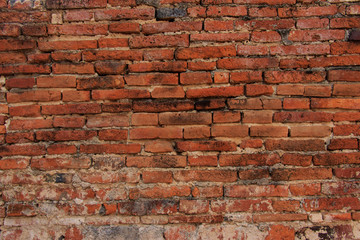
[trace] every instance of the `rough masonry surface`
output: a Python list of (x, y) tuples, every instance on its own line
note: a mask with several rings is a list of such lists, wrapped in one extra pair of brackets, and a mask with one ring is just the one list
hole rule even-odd
[(5, 240), (120, 239), (188, 240), (207, 239), (360, 239), (360, 154), (359, 150), (360, 128), (360, 1), (355, 0), (31, 0), (0, 0), (0, 238)]

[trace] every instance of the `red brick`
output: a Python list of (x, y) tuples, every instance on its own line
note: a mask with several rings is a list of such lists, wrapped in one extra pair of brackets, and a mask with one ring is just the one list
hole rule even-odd
[(277, 112), (275, 113), (274, 114), (274, 121), (277, 122), (329, 122), (333, 119), (333, 115), (332, 113), (322, 112)]
[(272, 5), (289, 4), (294, 4), (297, 2), (294, 0), (234, 0), (234, 3), (237, 4), (242, 4), (246, 3), (251, 4), (265, 4)]
[(334, 84), (333, 87), (333, 95), (336, 96), (360, 96), (360, 92), (359, 90), (360, 84)]
[(224, 154), (219, 156), (219, 165), (222, 166), (246, 166), (250, 165), (261, 166), (270, 166), (280, 162), (280, 157), (276, 154), (247, 154), (227, 155)]
[(106, 35), (108, 31), (108, 25), (100, 24), (95, 25), (85, 24), (78, 24), (74, 25), (48, 25), (48, 34), (51, 35), (65, 35), (84, 36), (85, 36)]
[(232, 86), (228, 87), (216, 87), (212, 88), (192, 89), (187, 89), (186, 94), (187, 98), (196, 98), (215, 97), (229, 97), (233, 96), (234, 97), (239, 96), (244, 94), (244, 90), (243, 86)]
[(33, 37), (47, 36), (47, 30), (46, 25), (26, 25), (24, 26), (23, 26), (21, 30), (22, 30), (22, 34), (26, 36), (35, 36)]
[(311, 108), (314, 109), (359, 109), (359, 100), (357, 99), (345, 99), (339, 98), (335, 99), (323, 98), (325, 99), (316, 98), (312, 98), (311, 101)]
[(210, 73), (204, 72), (190, 72), (188, 73), (181, 73), (180, 76), (180, 83), (185, 85), (200, 84), (205, 84), (212, 83), (212, 78)]
[(95, 71), (100, 75), (118, 74), (122, 74), (125, 73), (126, 69), (126, 65), (120, 62), (99, 62), (95, 63)]
[(227, 72), (215, 72), (214, 75), (214, 83), (216, 84), (227, 83), (229, 82), (230, 74)]
[(159, 139), (157, 138), (164, 139), (181, 139), (183, 136), (182, 129), (178, 127), (162, 127), (164, 128), (156, 127), (158, 128), (152, 127), (153, 128), (147, 127), (149, 128), (138, 128), (130, 129), (130, 139)]
[(215, 17), (228, 16), (232, 17), (245, 16), (247, 15), (247, 10), (245, 6), (238, 6), (234, 7), (228, 6), (209, 6), (206, 13), (208, 17)]
[(146, 90), (132, 89), (115, 89), (113, 90), (93, 90), (92, 93), (92, 98), (96, 100), (115, 100), (120, 99), (139, 98), (148, 98), (150, 97), (150, 93)]
[(212, 47), (204, 47), (190, 48), (186, 48), (178, 49), (175, 54), (175, 58), (183, 60), (188, 59), (195, 59), (199, 58), (203, 59), (210, 58), (216, 58), (232, 56), (236, 56), (236, 50), (234, 46), (226, 46), (214, 47), (210, 46)]
[(353, 82), (360, 81), (358, 76), (359, 72), (360, 71), (342, 70), (331, 70), (327, 73), (329, 73), (328, 80), (331, 81), (346, 81)]
[(18, 37), (20, 34), (20, 27), (16, 25), (5, 24), (1, 24), (0, 27), (0, 36), (11, 37)]
[[(330, 210), (340, 210), (344, 208), (345, 208), (353, 210), (359, 210), (360, 206), (360, 203), (358, 198), (350, 197), (345, 197), (341, 198), (328, 198), (310, 199), (306, 199), (304, 203), (304, 207), (305, 211), (309, 211)], [(313, 203), (317, 203), (316, 205)]]
[(21, 50), (34, 49), (36, 45), (35, 41), (29, 40), (25, 41), (12, 39), (1, 39), (0, 42), (0, 51), (6, 51), (17, 50)]
[(141, 149), (141, 145), (137, 144), (133, 143), (135, 144), (99, 144), (81, 145), (80, 148), (80, 152), (85, 153), (139, 153)]
[(360, 22), (359, 24), (358, 18), (332, 18), (330, 21), (330, 28), (359, 28), (360, 26)]
[(258, 179), (267, 178), (269, 177), (269, 173), (268, 170), (262, 169), (258, 169), (254, 170), (243, 170), (239, 171), (239, 179), (244, 180), (253, 180)]
[(217, 166), (217, 156), (209, 155), (205, 156), (189, 156), (188, 159), (189, 166)]
[(267, 211), (270, 209), (271, 201), (267, 200), (219, 200), (215, 201), (211, 201), (211, 207), (212, 211), (217, 212), (226, 212), (224, 213), (233, 212), (254, 212)]
[(262, 72), (258, 71), (253, 71), (249, 72), (232, 72), (230, 76), (230, 81), (233, 83), (244, 83), (261, 82), (262, 80)]
[(7, 89), (18, 88), (25, 88), (23, 89), (29, 88), (33, 88), (33, 87), (35, 84), (35, 78), (13, 78), (9, 79), (6, 79), (5, 85)]
[(65, 64), (55, 63), (52, 65), (53, 73), (56, 74), (93, 74), (95, 73), (93, 65), (89, 63), (71, 64)]
[(46, 3), (47, 10), (48, 9), (64, 9), (83, 8), (93, 8), (106, 7), (106, 1), (104, 0), (88, 0), (80, 2), (74, 1), (66, 1), (66, 2), (59, 0), (53, 1), (47, 0)]
[(314, 156), (314, 165), (326, 165), (324, 166), (331, 165), (352, 164), (358, 164), (360, 160), (360, 157), (358, 153), (330, 153), (326, 154), (319, 154)]
[(240, 41), (249, 40), (249, 34), (247, 33), (202, 33), (198, 34), (193, 34), (190, 36), (190, 40), (193, 42), (223, 42)]
[(297, 196), (306, 196), (319, 195), (321, 191), (321, 184), (317, 183), (312, 183), (308, 184), (298, 184), (290, 185), (289, 187), (292, 194), (292, 195)]
[(216, 223), (220, 223), (224, 221), (224, 217), (221, 215), (180, 215), (176, 216), (170, 216), (169, 219), (169, 223), (174, 223), (172, 224), (181, 223), (191, 223), (196, 224), (205, 223), (212, 224)]
[(131, 38), (129, 43), (131, 48), (139, 48), (160, 47), (188, 47), (189, 45), (189, 35), (183, 34), (182, 35), (178, 35), (152, 36), (143, 36), (145, 37), (140, 36)]
[(27, 130), (34, 129), (47, 128), (51, 128), (53, 127), (51, 119), (12, 119), (10, 123), (9, 128), (11, 130)]
[(104, 76), (104, 77), (84, 78), (77, 79), (77, 89), (83, 90), (90, 89), (97, 89), (116, 88), (122, 88), (124, 85), (124, 80), (122, 76)]
[(270, 51), (271, 55), (320, 55), (329, 54), (330, 52), (330, 46), (326, 44), (317, 44), (313, 45), (309, 45), (289, 46), (276, 46), (270, 47)]
[(47, 153), (51, 155), (56, 154), (73, 154), (77, 152), (77, 150), (76, 146), (72, 145), (60, 144), (54, 144), (47, 147)]
[(142, 179), (144, 183), (172, 183), (173, 179), (172, 178), (172, 172), (168, 171), (144, 171), (142, 174)]
[(194, 71), (202, 71), (211, 70), (215, 70), (216, 66), (216, 62), (208, 62), (199, 61), (195, 62), (188, 62), (188, 69)]
[(189, 196), (191, 193), (191, 189), (189, 186), (183, 185), (179, 185), (177, 186), (165, 186), (167, 187), (158, 186), (141, 189), (130, 189), (130, 199), (147, 198), (170, 198), (176, 196)]
[(319, 41), (338, 40), (342, 40), (345, 38), (345, 34), (344, 30), (297, 30), (295, 31), (291, 31), (288, 37), (289, 40), (292, 41), (298, 42), (302, 42), (307, 41), (305, 42)]
[(226, 69), (230, 70), (239, 69), (255, 69), (268, 68), (277, 67), (278, 65), (278, 60), (273, 58), (238, 58), (234, 59), (229, 58), (225, 59), (221, 59), (217, 61), (217, 67), (220, 69)]
[(210, 20), (206, 20), (204, 23), (204, 30), (209, 31), (221, 31), (232, 30), (234, 29), (234, 25), (233, 21), (228, 21)]
[(26, 62), (26, 58), (25, 54), (21, 53), (0, 53), (0, 64), (5, 64), (20, 63), (24, 63)]
[(241, 56), (258, 55), (268, 55), (269, 49), (267, 46), (261, 46), (243, 45), (238, 45), (237, 48), (237, 55)]
[(277, 9), (272, 7), (266, 7), (262, 8), (252, 7), (254, 8), (249, 8), (249, 16), (252, 17), (276, 17), (277, 15)]
[(244, 111), (243, 122), (244, 123), (272, 123), (272, 120), (273, 112), (269, 111), (246, 111), (245, 113)]
[(343, 178), (350, 179), (350, 178), (355, 179), (360, 178), (360, 168), (338, 168), (334, 169), (334, 175), (339, 178)]
[(209, 210), (209, 201), (205, 200), (180, 200), (179, 208), (179, 212), (183, 212), (187, 214), (200, 214), (207, 213)]
[(327, 18), (307, 18), (305, 19), (298, 19), (296, 24), (297, 28), (303, 29), (320, 28), (324, 28), (328, 27), (329, 23), (329, 19)]
[(295, 126), (291, 127), (290, 132), (291, 137), (326, 137), (331, 135), (331, 128), (327, 126), (316, 125), (308, 126), (300, 125), (302, 126)]
[(256, 84), (250, 84), (246, 85), (246, 95), (249, 96), (255, 96), (268, 95), (272, 95), (274, 91), (272, 86)]
[[(358, 121), (358, 120), (360, 117), (360, 113), (356, 112), (338, 112), (334, 114), (334, 119), (332, 120), (337, 121)], [(344, 126), (346, 126), (345, 124)]]
[(213, 122), (216, 123), (224, 123), (239, 122), (241, 118), (240, 112), (230, 112), (232, 111), (224, 112), (226, 111), (222, 112), (218, 111), (213, 113)]
[(167, 141), (163, 141), (159, 140), (160, 141), (153, 141), (145, 143), (145, 150), (146, 152), (157, 153), (163, 153), (175, 151), (174, 150), (171, 142)]
[(250, 129), (250, 136), (261, 137), (287, 137), (288, 135), (288, 128), (285, 126), (251, 126)]
[(20, 11), (15, 14), (12, 12), (2, 12), (0, 15), (0, 22), (3, 23), (22, 23), (26, 22), (27, 23), (46, 22), (50, 22), (50, 16), (51, 16), (50, 12), (46, 12), (42, 11), (42, 12), (33, 11), (29, 12)]
[(278, 11), (279, 17), (300, 17), (319, 16), (327, 16), (327, 15), (331, 16), (336, 14), (338, 9), (337, 10), (337, 6), (333, 5), (329, 6), (319, 7), (298, 7), (294, 9), (295, 8), (279, 8)]
[(33, 158), (31, 162), (31, 168), (41, 170), (47, 170), (66, 169), (78, 169), (85, 168), (85, 169), (90, 167), (91, 162), (90, 158), (85, 157), (83, 158), (41, 158), (35, 159)]
[(102, 38), (98, 40), (99, 48), (111, 48), (124, 47), (128, 47), (128, 38)]
[(145, 50), (144, 53), (144, 59), (145, 61), (162, 60), (173, 60), (174, 58), (174, 51), (176, 50), (170, 49), (159, 49), (157, 50)]
[(11, 65), (6, 66), (2, 65), (0, 67), (0, 74), (5, 75), (24, 74), (49, 74), (51, 71), (50, 67), (47, 65), (25, 64), (27, 65), (15, 65), (17, 66)]
[(162, 125), (184, 125), (205, 124), (203, 125), (211, 124), (211, 113), (160, 113), (159, 118), (159, 123)]
[(270, 31), (266, 32), (253, 32), (251, 37), (251, 41), (258, 42), (277, 42), (281, 41), (281, 37), (279, 33), (274, 31)]
[(221, 186), (215, 185), (217, 186), (212, 186), (196, 187), (192, 190), (192, 194), (194, 197), (201, 198), (207, 198), (218, 197), (222, 197), (223, 195), (223, 190), (222, 186)]
[(274, 181), (285, 181), (302, 180), (327, 179), (331, 179), (332, 177), (332, 169), (328, 168), (299, 168), (295, 169), (276, 169), (272, 171), (271, 176)]
[(9, 115), (12, 116), (32, 117), (36, 117), (40, 116), (40, 106), (38, 105), (26, 105), (22, 106), (17, 106), (9, 107)]
[(51, 58), (55, 61), (59, 61), (59, 62), (63, 61), (78, 62), (81, 60), (81, 53), (77, 53), (59, 52), (55, 52), (51, 53)]
[(126, 166), (129, 167), (134, 167), (141, 168), (145, 167), (158, 168), (181, 168), (185, 167), (187, 163), (186, 160), (186, 156), (179, 156), (165, 155), (161, 155), (159, 156), (154, 156), (150, 157), (142, 156), (129, 156), (127, 157)]
[(49, 115), (55, 115), (76, 114), (83, 114), (88, 113), (86, 114), (96, 113), (100, 113), (101, 111), (101, 107), (99, 104), (93, 103), (84, 103), (80, 104), (75, 104), (55, 105), (44, 105), (41, 110), (42, 114)]
[(156, 87), (152, 90), (151, 95), (152, 98), (183, 98), (185, 97), (185, 93), (183, 88), (179, 86), (177, 87)]
[(334, 55), (351, 54), (359, 54), (360, 52), (360, 48), (356, 43), (352, 42), (340, 42), (338, 43), (332, 43), (331, 46), (331, 53)]
[(268, 83), (306, 83), (321, 82), (325, 80), (326, 73), (324, 72), (307, 72), (287, 71), (282, 71), (284, 72), (276, 71), (267, 71), (269, 72), (265, 72), (265, 81)]
[(165, 22), (153, 23), (149, 23), (142, 25), (142, 32), (145, 34), (152, 34), (168, 32), (192, 31), (201, 31), (202, 29), (202, 24), (204, 24), (200, 21), (190, 21), (184, 22), (186, 21), (182, 22)]
[(96, 21), (103, 20), (114, 20), (133, 19), (145, 20), (155, 18), (155, 9), (153, 8), (121, 8), (119, 9), (111, 9), (99, 10), (95, 11), (95, 19)]
[(31, 91), (19, 93), (8, 93), (7, 96), (7, 100), (9, 103), (26, 102), (46, 102), (57, 101), (61, 99), (61, 92), (57, 91), (47, 90), (39, 90), (35, 91)]
[(194, 6), (196, 7), (191, 7), (187, 8), (187, 12), (190, 17), (206, 17), (206, 8), (204, 7), (198, 6)]
[(256, 185), (234, 185), (230, 186), (226, 186), (225, 189), (225, 196), (228, 197), (240, 198), (259, 197), (286, 197), (289, 195), (287, 186), (279, 185), (264, 185), (260, 186)]
[(28, 167), (30, 160), (31, 159), (25, 158), (11, 158), (9, 159), (4, 159), (0, 160), (0, 168), (1, 170), (18, 169), (24, 169)]
[(8, 145), (6, 146), (2, 146), (0, 149), (0, 156), (13, 156), (17, 155), (32, 156), (37, 156), (45, 154), (45, 146), (41, 145)]
[(287, 226), (279, 225), (272, 225), (268, 234), (265, 240), (274, 240), (279, 238), (282, 239), (293, 239), (295, 236), (295, 232), (293, 228)]
[(186, 70), (187, 63), (182, 61), (178, 61), (174, 62), (161, 62), (141, 63), (136, 63), (129, 65), (129, 68), (130, 72), (151, 72), (155, 71), (156, 72), (185, 72)]
[(232, 142), (226, 141), (184, 141), (182, 142), (177, 142), (176, 145), (177, 150), (181, 152), (190, 151), (235, 151), (236, 149), (236, 144)]
[(184, 130), (184, 138), (187, 139), (198, 139), (209, 138), (210, 136), (210, 127), (185, 127)]
[(62, 100), (65, 102), (82, 102), (89, 101), (90, 99), (90, 92), (88, 91), (80, 91), (72, 90), (62, 91)]
[[(96, 51), (87, 51), (83, 52), (82, 57), (83, 55), (83, 60), (87, 61), (106, 60), (142, 60), (143, 55), (142, 51), (136, 50), (100, 50)], [(119, 64), (125, 65), (125, 63), (120, 62)]]
[(336, 150), (353, 149), (358, 149), (359, 144), (358, 143), (357, 139), (331, 139), (330, 143), (328, 146), (328, 150)]
[(240, 147), (243, 148), (261, 148), (263, 145), (263, 141), (260, 139), (248, 139), (250, 140), (245, 140), (241, 142)]
[(235, 182), (237, 179), (237, 175), (236, 171), (220, 170), (182, 170), (180, 171), (175, 171), (174, 174), (174, 179), (178, 181), (185, 182), (197, 181), (198, 182)]
[(145, 101), (135, 101), (133, 104), (133, 108), (134, 112), (167, 112), (184, 111), (193, 110), (194, 108), (194, 104), (192, 101), (184, 100), (170, 100), (172, 101), (166, 100), (168, 101), (151, 101), (153, 102)]
[(136, 6), (136, 1), (134, 0), (109, 0), (108, 3), (112, 6)]
[(64, 21), (74, 22), (75, 21), (90, 21), (93, 17), (93, 13), (89, 11), (85, 10), (74, 10), (72, 11), (66, 11), (63, 17)]
[(274, 150), (295, 151), (324, 151), (325, 149), (325, 143), (324, 141), (319, 139), (299, 140), (294, 140), (282, 139), (280, 140), (270, 139), (265, 142), (265, 148), (268, 150)]
[(248, 136), (249, 132), (249, 128), (248, 126), (238, 125), (213, 125), (211, 129), (211, 135), (214, 137), (244, 137)]
[(177, 74), (163, 73), (159, 73), (157, 74), (143, 74), (127, 75), (125, 76), (125, 80), (127, 85), (133, 86), (162, 85), (177, 85), (178, 83), (178, 76)]
[(92, 49), (97, 48), (97, 41), (95, 40), (84, 40), (80, 41), (38, 41), (38, 44), (39, 50), (43, 51), (48, 52), (55, 50), (73, 50)]
[(106, 129), (104, 130), (99, 130), (98, 135), (98, 136), (100, 140), (111, 141), (127, 140), (128, 136), (128, 132), (127, 130), (111, 129)]
[(310, 107), (310, 101), (309, 99), (299, 98), (285, 98), (283, 101), (283, 108), (287, 110), (302, 109), (309, 109)]
[[(281, 19), (279, 20), (241, 20), (235, 21), (235, 29), (238, 30), (242, 31), (251, 30), (268, 30), (289, 29), (293, 29), (295, 26), (295, 21), (292, 19)], [(272, 32), (275, 37), (276, 33), (277, 32)]]

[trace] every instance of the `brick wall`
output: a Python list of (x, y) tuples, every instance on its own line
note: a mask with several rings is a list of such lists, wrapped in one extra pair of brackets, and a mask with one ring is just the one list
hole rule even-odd
[(206, 239), (360, 239), (360, 154), (359, 149), (360, 123), (360, 34), (355, 30), (360, 27), (360, 2), (355, 0), (38, 0), (0, 0), (0, 142), (0, 221), (1, 239)]

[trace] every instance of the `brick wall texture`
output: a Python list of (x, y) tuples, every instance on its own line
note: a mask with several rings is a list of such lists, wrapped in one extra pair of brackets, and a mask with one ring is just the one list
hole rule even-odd
[(243, 239), (251, 240), (264, 239), (360, 239), (360, 33), (360, 1), (354, 0), (0, 0), (0, 239), (42, 240), (87, 239), (91, 240), (134, 239), (158, 240)]

